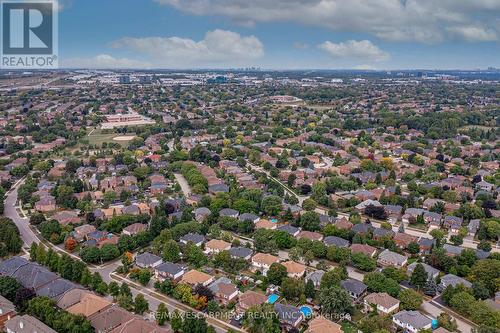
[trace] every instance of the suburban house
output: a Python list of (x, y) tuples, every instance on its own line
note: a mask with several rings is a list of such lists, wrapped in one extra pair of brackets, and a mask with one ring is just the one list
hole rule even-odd
[(152, 268), (157, 266), (162, 263), (162, 259), (158, 256), (154, 254), (147, 252), (143, 252), (145, 253), (140, 254), (135, 257), (135, 261), (136, 265), (142, 268)]
[(184, 244), (191, 242), (195, 245), (197, 246), (201, 246), (205, 241), (205, 237), (203, 235), (196, 233), (188, 233), (180, 238), (180, 242)]
[(161, 281), (165, 280), (166, 279), (170, 279), (176, 281), (177, 281), (183, 276), (185, 272), (183, 267), (181, 265), (173, 263), (168, 262), (164, 262), (154, 267), (154, 270), (155, 278)]
[(430, 329), (432, 325), (432, 320), (422, 314), (418, 311), (401, 311), (393, 315), (393, 323), (404, 330), (412, 333), (416, 333), (422, 330), (426, 329)]
[(252, 291), (249, 290), (239, 296), (237, 307), (237, 311), (240, 313), (243, 313), (247, 311), (251, 307), (265, 303), (267, 301), (267, 297), (263, 294)]
[(147, 225), (140, 223), (134, 223), (130, 225), (124, 228), (123, 228), (122, 232), (123, 234), (131, 236), (136, 235), (139, 233), (147, 230)]
[(229, 249), (229, 253), (232, 258), (235, 259), (239, 259), (250, 260), (251, 256), (252, 256), (253, 252), (250, 248), (242, 247), (233, 247)]
[(216, 254), (223, 251), (228, 251), (231, 247), (231, 243), (226, 242), (222, 240), (214, 239), (212, 239), (205, 244), (205, 251), (203, 251), (207, 254)]
[(190, 270), (190, 271), (184, 274), (181, 279), (181, 282), (184, 283), (194, 286), (200, 284), (204, 286), (207, 286), (214, 281), (214, 277), (206, 273), (195, 270)]
[(389, 250), (387, 249), (386, 249), (380, 253), (378, 257), (377, 262), (380, 266), (391, 266), (399, 268), (403, 267), (407, 263), (408, 259), (409, 258), (405, 256)]
[(311, 280), (313, 283), (315, 288), (318, 289), (319, 289), (323, 275), (325, 274), (325, 271), (321, 270), (314, 270), (316, 271), (312, 271), (306, 275), (305, 280), (306, 281), (307, 281)]
[(293, 306), (280, 303), (274, 303), (274, 309), (277, 314), (280, 321), (282, 325), (286, 328), (297, 328), (301, 324), (304, 319), (303, 315), (299, 308)]
[(451, 286), (455, 287), (460, 284), (468, 288), (472, 288), (472, 283), (464, 279), (453, 274), (447, 274), (442, 277), (441, 276), (441, 281), (439, 286), (441, 290), (444, 290), (447, 286), (451, 285)]
[(287, 261), (282, 263), (282, 265), (286, 267), (288, 277), (295, 278), (299, 278), (303, 276), (306, 270), (306, 266), (301, 264), (294, 261)]
[(343, 248), (349, 247), (350, 243), (348, 240), (335, 236), (328, 236), (324, 238), (323, 241), (326, 246), (332, 246), (341, 247), (345, 247)]
[(26, 315), (16, 316), (6, 321), (4, 327), (7, 333), (34, 333), (32, 332), (41, 333), (57, 333), (57, 332), (36, 318), (32, 316), (25, 314)]
[(229, 278), (225, 277), (220, 277), (215, 281), (208, 286), (208, 287), (213, 293), (216, 300), (220, 303), (226, 305), (236, 299), (239, 293), (238, 289), (232, 282)]
[(362, 297), (367, 290), (367, 286), (363, 283), (357, 280), (350, 278), (347, 279), (340, 282), (341, 287), (345, 289), (354, 300), (357, 300)]
[(352, 253), (361, 253), (367, 256), (372, 257), (376, 254), (377, 250), (375, 247), (365, 244), (352, 244), (350, 247)]
[(267, 272), (272, 264), (274, 263), (278, 263), (279, 262), (279, 258), (270, 254), (261, 253), (257, 253), (252, 257), (251, 262), (254, 270), (262, 271), (261, 272), (265, 277), (267, 274)]
[(211, 213), (210, 209), (209, 209), (205, 207), (198, 207), (200, 208), (196, 208), (193, 213), (196, 221), (198, 222), (202, 222), (205, 218), (209, 216)]
[(367, 295), (364, 299), (365, 310), (370, 311), (373, 309), (372, 306), (376, 306), (377, 311), (380, 313), (387, 314), (392, 313), (398, 310), (400, 304), (399, 300), (395, 298), (384, 292), (380, 293), (374, 293)]
[(415, 268), (418, 264), (421, 264), (424, 268), (427, 274), (429, 280), (430, 279), (436, 279), (438, 276), (440, 271), (437, 269), (425, 263), (421, 263), (413, 262), (412, 264), (408, 265), (407, 270), (410, 275), (412, 274)]
[(9, 320), (17, 314), (15, 306), (12, 302), (0, 295), (0, 330), (2, 330), (4, 326), (5, 322)]
[(308, 329), (304, 332), (307, 333), (343, 333), (342, 327), (338, 324), (331, 321), (322, 316), (318, 316), (310, 321), (308, 325)]

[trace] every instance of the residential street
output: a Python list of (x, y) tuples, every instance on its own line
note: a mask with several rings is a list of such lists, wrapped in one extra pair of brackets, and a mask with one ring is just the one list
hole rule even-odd
[[(25, 249), (29, 249), (33, 242), (40, 243), (40, 240), (30, 227), (28, 218), (21, 217), (17, 208), (17, 195), (18, 187), (25, 181), (22, 179), (11, 188), (10, 192), (6, 193), (4, 215), (12, 219), (19, 229), (24, 245)], [(202, 315), (204, 314), (188, 307), (185, 305), (169, 297), (167, 297), (156, 292), (153, 289), (141, 286), (127, 279), (126, 282), (130, 285), (132, 293), (135, 296), (140, 293), (145, 297), (149, 304), (150, 310), (154, 313), (161, 302), (166, 304), (170, 312), (176, 309), (182, 313), (187, 310), (191, 310), (197, 312)], [(99, 272), (105, 282), (108, 283), (112, 281), (123, 282), (123, 279), (116, 274), (112, 274), (117, 267), (121, 265), (120, 260), (116, 260), (100, 266), (88, 267), (93, 272)], [(243, 332), (237, 328), (217, 319), (207, 317), (207, 322), (216, 328), (217, 332), (223, 333), (230, 329)], [(50, 245), (59, 252), (66, 252), (61, 247)]]

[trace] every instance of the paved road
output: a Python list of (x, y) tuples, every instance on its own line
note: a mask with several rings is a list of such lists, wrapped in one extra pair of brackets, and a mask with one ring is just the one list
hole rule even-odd
[(16, 208), (17, 204), (18, 190), (19, 186), (24, 183), (25, 179), (24, 178), (14, 184), (10, 191), (7, 192), (4, 204), (4, 216), (5, 216), (13, 220), (20, 232), (21, 237), (26, 246), (30, 247), (33, 242), (39, 243), (39, 239), (31, 229), (30, 230), (29, 219), (21, 217)]
[[(17, 204), (17, 195), (18, 187), (24, 183), (24, 178), (13, 186), (11, 190), (6, 193), (4, 215), (12, 219), (19, 229), (21, 237), (26, 247), (29, 248), (33, 242), (40, 243), (41, 241), (29, 226), (29, 219), (21, 217), (20, 214), (16, 208)], [(131, 290), (134, 297), (138, 294), (142, 294), (148, 302), (150, 310), (154, 313), (161, 302), (166, 304), (170, 312), (176, 309), (182, 312), (191, 309), (185, 305), (173, 299), (157, 293), (153, 289), (138, 285), (129, 280), (125, 281), (131, 286)], [(120, 281), (119, 277), (113, 273), (121, 264), (120, 259), (98, 266), (88, 266), (92, 272), (98, 272), (106, 283), (113, 281)], [(214, 318), (207, 318), (207, 322), (211, 325), (215, 327), (217, 332), (224, 333), (230, 328), (238, 332), (240, 330)], [(57, 252), (66, 252), (63, 248), (51, 245)], [(74, 254), (69, 254), (77, 258)]]

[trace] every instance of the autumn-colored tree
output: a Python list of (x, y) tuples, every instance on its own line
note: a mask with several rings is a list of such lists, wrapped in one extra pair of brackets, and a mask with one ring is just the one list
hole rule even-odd
[(66, 239), (65, 244), (65, 249), (70, 252), (73, 252), (76, 247), (77, 243), (73, 238), (70, 237)]

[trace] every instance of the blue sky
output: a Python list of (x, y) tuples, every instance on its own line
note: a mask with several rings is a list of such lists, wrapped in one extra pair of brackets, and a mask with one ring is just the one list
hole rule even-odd
[(500, 0), (494, 0), (311, 0), (72, 0), (59, 0), (61, 7), (59, 14), (59, 43), (61, 64), (68, 67), (131, 68), (222, 68), (257, 66), (264, 68), (281, 69), (323, 68), (328, 69), (364, 68), (383, 69), (473, 69), (491, 66), (500, 67)]

